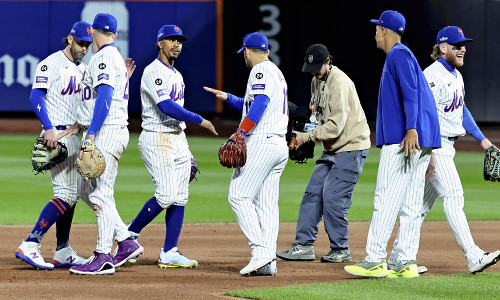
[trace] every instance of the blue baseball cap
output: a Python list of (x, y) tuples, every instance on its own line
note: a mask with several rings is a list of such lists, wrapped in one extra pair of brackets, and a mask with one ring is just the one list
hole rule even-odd
[(95, 16), (92, 26), (95, 29), (99, 29), (110, 32), (116, 33), (117, 29), (117, 21), (115, 17), (109, 14), (105, 13), (100, 13)]
[(381, 14), (380, 19), (376, 20), (377, 19), (371, 19), (371, 22), (386, 28), (393, 30), (397, 32), (403, 33), (405, 29), (406, 20), (402, 14), (396, 11), (390, 10), (386, 10)]
[(179, 38), (179, 40), (183, 41), (188, 40), (188, 36), (183, 35), (182, 31), (179, 26), (173, 25), (165, 25), (159, 29), (157, 36), (157, 42), (158, 42), (167, 37), (171, 37), (172, 36)]
[(91, 25), (89, 23), (82, 21), (81, 21), (74, 23), (74, 24), (69, 34), (70, 35), (71, 35), (76, 39), (82, 41), (91, 42), (92, 44), (92, 37), (90, 33), (90, 29)]
[(442, 29), (438, 32), (437, 39), (436, 43), (439, 44), (446, 42), (451, 44), (455, 43), (468, 42), (472, 42), (473, 40), (465, 37), (463, 32), (461, 28), (457, 26), (447, 26)]
[(246, 48), (262, 49), (267, 50), (268, 48), (268, 39), (264, 34), (257, 32), (253, 32), (255, 33), (250, 33), (246, 35), (243, 39), (243, 46), (236, 52), (239, 53), (241, 52)]

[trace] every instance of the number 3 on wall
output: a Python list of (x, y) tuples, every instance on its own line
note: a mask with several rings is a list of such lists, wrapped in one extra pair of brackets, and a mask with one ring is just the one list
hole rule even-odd
[(266, 30), (261, 29), (259, 32), (267, 36), (269, 41), (270, 54), (269, 56), (273, 63), (275, 63), (279, 68), (281, 59), (278, 53), (280, 46), (279, 42), (275, 39), (273, 37), (277, 36), (281, 31), (281, 25), (277, 18), (280, 16), (280, 11), (279, 7), (273, 4), (264, 4), (259, 6), (260, 12), (268, 12), (268, 15), (262, 17), (262, 22), (269, 25), (270, 29)]

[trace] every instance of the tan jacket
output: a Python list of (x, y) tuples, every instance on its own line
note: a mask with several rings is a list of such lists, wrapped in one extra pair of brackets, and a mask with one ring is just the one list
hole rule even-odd
[(370, 130), (363, 109), (361, 105), (353, 82), (345, 73), (333, 65), (326, 82), (313, 78), (311, 84), (311, 104), (315, 106), (313, 109), (313, 115), (319, 110), (317, 119), (318, 123), (318, 127), (311, 131), (304, 134), (304, 142), (311, 140), (317, 142), (322, 142), (324, 149), (329, 152), (333, 153), (368, 149), (371, 145), (370, 138)]

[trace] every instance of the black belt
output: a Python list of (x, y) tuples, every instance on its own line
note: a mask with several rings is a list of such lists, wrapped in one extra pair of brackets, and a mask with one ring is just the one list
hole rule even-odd
[(453, 136), (455, 137), (447, 137), (448, 140), (453, 141), (458, 139), (458, 136)]
[(61, 125), (57, 126), (54, 127), (58, 130), (63, 130), (67, 129), (67, 126)]

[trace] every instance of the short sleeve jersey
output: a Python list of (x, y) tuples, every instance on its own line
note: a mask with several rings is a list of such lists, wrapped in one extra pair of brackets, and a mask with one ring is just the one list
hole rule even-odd
[(82, 75), (85, 69), (85, 64), (81, 63), (77, 65), (66, 56), (63, 51), (59, 51), (52, 54), (38, 64), (35, 74), (35, 78), (32, 87), (34, 89), (46, 89), (46, 94), (44, 99), (47, 108), (47, 112), (49, 119), (54, 126), (65, 125), (71, 125), (75, 123), (76, 119), (76, 109), (81, 98), (81, 89), (80, 84), (82, 79)]
[(278, 134), (283, 135), (287, 132), (288, 118), (287, 83), (280, 69), (275, 64), (270, 61), (263, 61), (253, 67), (250, 73), (246, 89), (242, 114), (242, 121), (246, 116), (253, 102), (256, 95), (265, 95), (271, 99), (260, 120), (249, 134)]
[(173, 118), (165, 114), (159, 109), (158, 104), (163, 101), (169, 99), (182, 107), (184, 106), (184, 90), (185, 86), (182, 76), (178, 70), (165, 64), (158, 58), (145, 68), (142, 76), (140, 92), (141, 94), (142, 120), (142, 126), (144, 130), (159, 132), (171, 132), (183, 130), (186, 128), (185, 122)]
[(424, 74), (434, 96), (436, 103), (441, 132), (441, 136), (450, 137), (463, 136), (466, 132), (462, 124), (463, 118), (463, 108), (465, 92), (463, 78), (460, 72), (456, 70), (456, 76), (448, 70), (445, 67), (441, 62), (436, 61), (424, 70)]
[(89, 126), (92, 120), (97, 92), (97, 87), (102, 84), (109, 85), (114, 89), (108, 115), (102, 125), (128, 125), (128, 76), (124, 60), (113, 43), (104, 46), (95, 54), (91, 58), (84, 74), (82, 84), (82, 101), (78, 108), (78, 119), (79, 123), (85, 126)]

